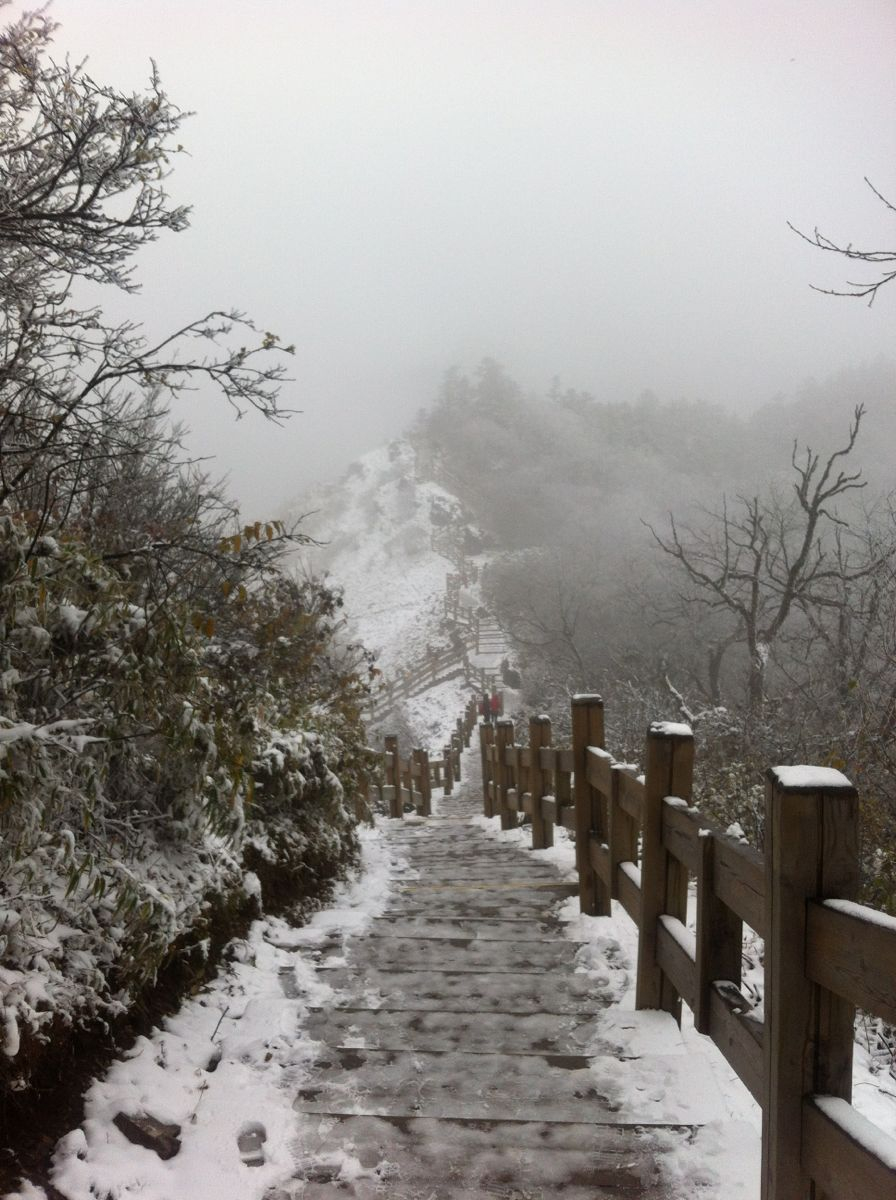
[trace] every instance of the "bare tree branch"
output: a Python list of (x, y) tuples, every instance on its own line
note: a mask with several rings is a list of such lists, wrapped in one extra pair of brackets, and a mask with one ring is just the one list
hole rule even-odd
[[(789, 228), (803, 240), (820, 250), (838, 255), (849, 260), (886, 268), (877, 279), (869, 281), (847, 281), (846, 290), (820, 287), (811, 284), (813, 290), (830, 295), (867, 298), (869, 306), (873, 303), (881, 287), (896, 278), (896, 250), (861, 250), (849, 243), (836, 242), (821, 233), (817, 226), (809, 236), (788, 221)], [(865, 176), (865, 182), (877, 198), (890, 211), (896, 213), (896, 207)]]

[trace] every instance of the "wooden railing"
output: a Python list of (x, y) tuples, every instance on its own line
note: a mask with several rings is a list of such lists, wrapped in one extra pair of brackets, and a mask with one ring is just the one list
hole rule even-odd
[(453, 524), (440, 527), (433, 527), (430, 539), (431, 548), (451, 561), (459, 570), (463, 570), (466, 564), (465, 532), (463, 528)]
[(367, 714), (370, 719), (380, 719), (395, 708), (396, 704), (421, 693), (435, 684), (454, 675), (463, 675), (467, 682), (471, 669), (466, 646), (459, 652), (451, 647), (440, 651), (431, 650), (412, 668), (400, 671), (392, 678), (381, 683), (368, 708)]
[[(855, 902), (859, 881), (857, 793), (845, 776), (828, 768), (773, 768), (768, 772), (764, 855), (722, 830), (691, 805), (694, 741), (688, 726), (656, 722), (647, 734), (644, 770), (614, 760), (604, 747), (603, 703), (598, 696), (576, 696), (572, 703), (573, 746), (554, 747), (548, 718), (530, 720), (528, 747), (516, 744), (512, 721), (480, 725), (484, 811), (510, 829), (524, 816), (531, 820), (533, 849), (550, 847), (557, 824), (574, 833), (581, 910), (592, 915), (609, 915), (615, 898), (639, 928), (636, 1007), (667, 1010), (680, 1020), (682, 1000), (693, 1012), (696, 1029), (712, 1038), (763, 1110), (762, 1200), (868, 1200), (896, 1196), (896, 1143), (851, 1107), (854, 1008), (896, 1023), (896, 920)], [(764, 1019), (740, 988), (744, 925), (765, 939)], [(686, 924), (689, 879), (696, 887), (696, 930)]]
[(455, 783), (461, 780), (461, 755), (463, 748), (469, 746), (472, 732), (476, 725), (477, 709), (475, 700), (470, 699), (462, 717), (457, 719), (456, 729), (442, 749), (441, 757), (436, 757), (423, 748), (414, 748), (405, 758), (400, 755), (398, 738), (394, 735), (385, 735), (381, 779), (370, 786), (370, 793), (376, 793), (381, 805), (391, 818), (402, 819), (406, 805), (412, 807), (420, 816), (430, 816), (432, 811), (432, 791), (434, 787), (441, 788), (444, 795), (452, 794)]
[(476, 643), (474, 634), (474, 644), (464, 643), (460, 649), (448, 648), (440, 651), (430, 650), (413, 668), (400, 671), (393, 677), (380, 683), (364, 712), (368, 720), (382, 721), (401, 702), (417, 695), (441, 682), (460, 675), (468, 685), (481, 691), (490, 691), (498, 685), (499, 672), (476, 667), (471, 664), (469, 655), (476, 652)]

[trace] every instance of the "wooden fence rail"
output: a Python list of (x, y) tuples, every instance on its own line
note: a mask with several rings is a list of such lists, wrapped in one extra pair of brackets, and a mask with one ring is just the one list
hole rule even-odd
[(441, 756), (436, 757), (423, 748), (414, 748), (405, 758), (400, 755), (397, 735), (385, 735), (380, 779), (369, 783), (368, 803), (376, 797), (392, 819), (403, 818), (406, 804), (423, 817), (432, 814), (432, 791), (434, 787), (441, 788), (444, 795), (452, 794), (454, 784), (461, 780), (461, 756), (463, 748), (469, 746), (472, 732), (476, 725), (477, 715), (476, 701), (471, 699), (466, 706), (463, 716), (456, 721), (456, 729), (442, 749)]
[(449, 648), (439, 651), (431, 650), (411, 669), (400, 671), (392, 678), (381, 682), (366, 707), (365, 714), (368, 720), (380, 721), (391, 713), (399, 703), (427, 690), (436, 684), (457, 676), (463, 676), (466, 684), (481, 691), (490, 691), (498, 685), (499, 675), (497, 671), (472, 666), (470, 655), (476, 653), (478, 644), (475, 639), (479, 634), (473, 634), (473, 643), (465, 642), (458, 648)]
[[(614, 760), (604, 747), (603, 702), (589, 694), (572, 700), (572, 747), (553, 746), (548, 718), (529, 721), (529, 746), (517, 745), (512, 720), (480, 725), (484, 812), (508, 828), (529, 817), (534, 848), (550, 847), (557, 824), (574, 833), (581, 910), (592, 915), (609, 915), (615, 898), (639, 928), (636, 1007), (664, 1009), (680, 1020), (682, 1001), (694, 1012), (695, 1028), (711, 1037), (761, 1106), (763, 1117), (762, 1200), (866, 1200), (896, 1197), (896, 1143), (851, 1107), (853, 1031), (856, 1006), (896, 1024), (896, 920), (855, 902), (859, 884), (857, 793), (845, 776), (831, 768), (779, 767), (768, 771), (764, 855), (727, 833), (690, 805), (694, 758), (694, 738), (688, 726), (663, 722), (649, 726), (643, 770)], [(740, 989), (744, 925), (765, 939), (764, 1017)], [(688, 881), (696, 889), (696, 931), (687, 926)]]

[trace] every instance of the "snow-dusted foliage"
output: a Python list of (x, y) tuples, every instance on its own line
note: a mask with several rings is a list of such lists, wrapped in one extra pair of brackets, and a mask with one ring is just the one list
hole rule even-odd
[[(362, 681), (326, 655), (339, 598), (314, 583), (297, 584), (271, 570), (256, 575), (250, 587), (221, 588), (200, 614), (171, 594), (151, 600), (143, 579), (126, 579), (81, 542), (64, 536), (35, 541), (23, 520), (0, 519), (0, 879), (0, 999), (4, 1015), (3, 1049), (16, 1070), (23, 1032), (38, 1043), (55, 1027), (122, 1012), (174, 955), (202, 954), (217, 904), (252, 907), (253, 887), (244, 888), (245, 863), (295, 871), (304, 860), (313, 880), (327, 875), (353, 851), (353, 820), (345, 806), (345, 788), (357, 784), (357, 704)], [(222, 548), (219, 571), (239, 569), (233, 544)], [(338, 761), (344, 785), (330, 767)]]

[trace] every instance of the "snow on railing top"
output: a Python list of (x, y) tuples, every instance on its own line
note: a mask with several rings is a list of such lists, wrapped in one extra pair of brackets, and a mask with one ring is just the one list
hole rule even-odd
[(802, 765), (780, 766), (771, 769), (771, 773), (780, 788), (785, 791), (799, 791), (803, 792), (816, 791), (843, 790), (851, 793), (856, 789), (846, 776), (834, 768)]
[(668, 721), (657, 721), (650, 724), (650, 732), (653, 734), (666, 737), (693, 737), (691, 726), (685, 723)]

